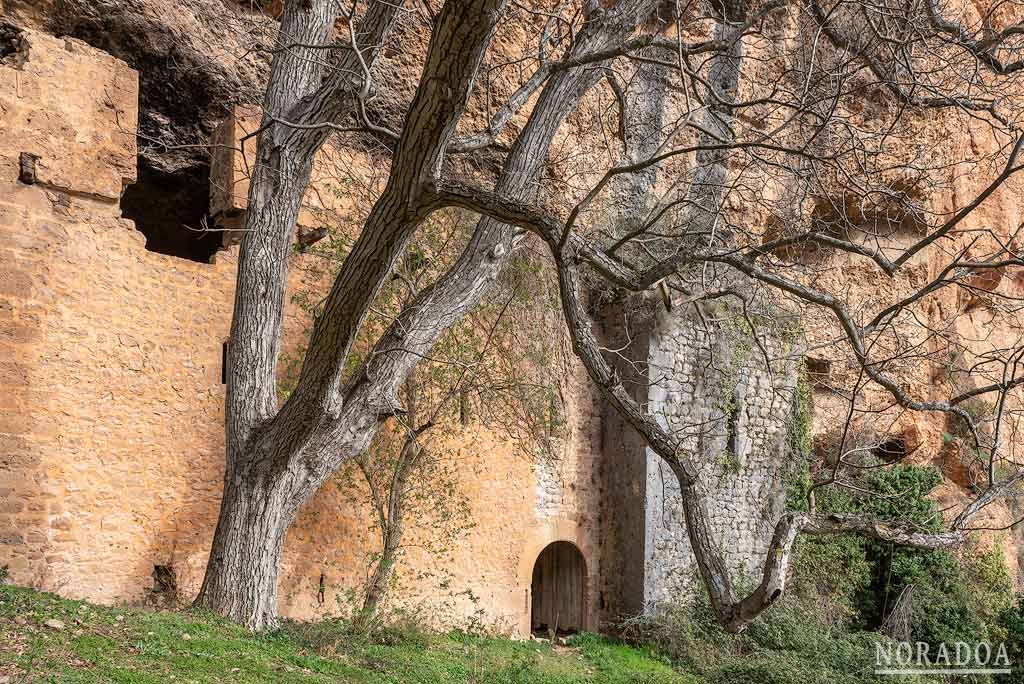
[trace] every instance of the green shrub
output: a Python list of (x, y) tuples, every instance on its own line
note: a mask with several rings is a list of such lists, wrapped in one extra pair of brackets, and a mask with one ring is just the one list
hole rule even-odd
[[(874, 675), (876, 644), (888, 638), (877, 632), (904, 588), (912, 584), (911, 640), (935, 643), (942, 641), (1007, 641), (1013, 662), (1023, 662), (1024, 649), (1024, 598), (1014, 603), (1013, 586), (998, 544), (982, 554), (972, 543), (960, 550), (919, 550), (853, 536), (799, 537), (794, 555), (794, 573), (784, 597), (739, 635), (728, 634), (715, 623), (707, 595), (698, 579), (693, 580), (698, 591), (685, 603), (663, 607), (655, 616), (630, 621), (624, 632), (631, 641), (655, 646), (661, 653), (710, 682), (789, 684), (876, 682), (890, 681)], [(871, 496), (848, 488), (820, 488), (815, 495), (818, 513), (866, 512), (883, 519), (901, 519), (927, 530), (938, 530), (943, 523), (934, 503), (927, 496), (942, 478), (935, 468), (897, 465), (868, 471), (857, 479), (858, 489), (875, 493)], [(807, 501), (805, 495), (791, 499), (791, 505)]]
[(873, 675), (876, 642), (885, 638), (878, 634), (853, 631), (847, 627), (837, 627), (828, 623), (818, 604), (788, 593), (769, 611), (760, 616), (741, 634), (728, 634), (711, 619), (706, 592), (696, 591), (694, 600), (685, 605), (666, 606), (650, 617), (630, 621), (627, 633), (631, 640), (655, 647), (679, 666), (694, 672), (709, 682), (788, 684), (848, 684), (883, 681)]

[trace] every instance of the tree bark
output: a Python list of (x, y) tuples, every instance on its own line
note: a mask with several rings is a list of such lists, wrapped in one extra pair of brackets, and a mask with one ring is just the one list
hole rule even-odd
[(289, 478), (273, 477), (271, 473), (254, 470), (250, 474), (226, 477), (218, 522), (204, 580), (197, 603), (255, 631), (276, 627), (278, 572), (286, 531), (294, 517), (295, 509), (288, 490)]
[(396, 535), (389, 529), (384, 538), (384, 545), (379, 559), (367, 587), (363, 604), (360, 615), (360, 619), (364, 624), (376, 616), (379, 607), (387, 592), (388, 586), (394, 573), (397, 552), (400, 547), (400, 532)]
[[(325, 472), (331, 472), (364, 449), (375, 431), (380, 414), (379, 404), (391, 402), (410, 371), (430, 350), (452, 325), (476, 306), (496, 281), (501, 270), (509, 261), (522, 234), (513, 224), (481, 212), (481, 217), (469, 242), (452, 268), (408, 305), (375, 345), (364, 368), (346, 390), (343, 412), (333, 432), (326, 434), (321, 444)], [(584, 93), (601, 79), (602, 64), (583, 61), (583, 65), (556, 71), (543, 88), (526, 124), (509, 153), (496, 184), (496, 191), (506, 198), (525, 199), (535, 195), (539, 175), (546, 161), (552, 140), (565, 119), (577, 106)], [(656, 10), (655, 0), (644, 0), (635, 4), (624, 3), (591, 17), (577, 36), (570, 58), (581, 60), (619, 46)]]
[[(271, 418), (269, 398), (255, 387), (270, 382), (270, 373), (264, 371), (258, 384), (251, 376), (253, 368), (268, 368), (278, 350), (233, 344), (229, 376), (243, 375), (237, 386), (246, 390), (232, 395), (241, 404), (236, 414), (229, 399), (229, 446), (230, 464), (259, 463), (269, 479), (295, 468), (304, 474), (285, 497), (295, 509), (323, 485), (339, 466), (364, 451), (383, 419), (395, 411), (397, 390), (414, 366), (450, 326), (480, 301), (511, 254), (516, 230), (491, 218), (482, 218), (470, 243), (454, 267), (402, 314), (399, 320), (379, 341), (369, 363), (340, 401), (336, 392), (343, 356), (338, 350), (348, 344), (362, 314), (346, 294), (364, 287), (375, 288), (398, 244), (409, 236), (420, 216), (405, 216), (403, 221), (381, 222), (382, 208), (376, 207), (359, 240), (362, 251), (376, 246), (379, 250), (362, 259), (354, 249), (333, 290), (324, 318), (310, 346), (322, 349), (307, 356), (305, 395), (297, 391), (283, 409)], [(588, 64), (557, 72), (544, 89), (502, 172), (501, 191), (516, 197), (530, 195), (558, 127), (600, 75), (599, 66)], [(654, 0), (601, 14), (588, 23), (574, 54), (584, 55), (621, 44), (656, 7)], [(272, 623), (251, 618), (257, 611), (236, 609), (220, 587), (231, 588), (231, 578), (209, 577), (226, 572), (222, 563), (210, 563), (197, 603), (257, 629)], [(271, 311), (278, 312), (283, 292), (271, 283), (285, 276), (283, 269), (242, 280), (240, 263), (239, 297), (244, 298), (244, 313), (236, 303), (236, 329), (245, 341), (245, 329), (237, 319), (258, 315), (260, 306), (250, 305), (255, 293), (273, 291)], [(378, 203), (408, 212), (425, 186), (392, 184)], [(213, 545), (219, 556), (231, 557), (236, 543), (244, 553), (244, 540), (228, 534), (235, 515), (223, 510)], [(435, 146), (447, 144), (451, 126), (425, 141), (408, 142), (403, 146), (422, 161), (425, 147), (429, 159), (436, 159)], [(259, 224), (242, 241), (254, 245), (244, 252), (246, 262), (267, 254), (278, 255), (274, 247), (255, 245), (266, 228)], [(270, 227), (295, 221), (291, 213), (266, 221)], [(258, 329), (260, 339), (280, 334), (279, 324), (268, 330)], [(258, 188), (250, 189), (250, 209), (267, 204), (266, 200), (254, 201)], [(393, 174), (402, 170), (400, 143)], [(244, 425), (230, 426), (234, 415), (245, 416)], [(284, 528), (291, 522), (292, 514), (277, 516)], [(430, 178), (422, 163), (415, 180)], [(353, 274), (371, 282), (352, 285)], [(263, 495), (254, 489), (247, 492), (254, 500)], [(369, 305), (363, 291), (360, 307)], [(380, 256), (379, 249), (387, 249), (387, 259)], [(367, 277), (366, 266), (373, 266), (373, 274)], [(225, 505), (234, 505), (227, 495), (226, 483)], [(456, 54), (448, 49), (449, 62)]]
[[(337, 424), (342, 405), (339, 385), (348, 351), (373, 298), (418, 225), (431, 211), (422, 200), (424, 182), (436, 174), (464, 108), (505, 0), (448, 0), (440, 13), (427, 52), (424, 68), (397, 146), (388, 185), (376, 203), (317, 320), (298, 385), (284, 406), (277, 410), (276, 381), (289, 246), (316, 152), (327, 136), (327, 125), (342, 113), (338, 102), (351, 99), (362, 86), (324, 77), (318, 48), (331, 36), (338, 5), (332, 0), (287, 3), (280, 33), (299, 46), (279, 51), (273, 63), (265, 104), (264, 127), (257, 145), (257, 167), (250, 189), (246, 228), (240, 251), (228, 373), (226, 477), (223, 502), (204, 582), (196, 603), (257, 630), (275, 624), (277, 571), (285, 534), (297, 510), (335, 470), (324, 462), (324, 438)], [(364, 45), (379, 46), (398, 9), (395, 3), (374, 2), (363, 18), (369, 29), (358, 31)], [(361, 439), (373, 434), (364, 424), (343, 426)], [(336, 74), (364, 73), (364, 65), (345, 64)], [(353, 50), (351, 60), (368, 57)]]

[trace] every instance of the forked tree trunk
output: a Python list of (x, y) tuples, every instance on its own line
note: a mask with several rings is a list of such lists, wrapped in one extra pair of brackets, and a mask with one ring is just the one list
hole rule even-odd
[(375, 53), (397, 12), (400, 3), (375, 2), (367, 9), (356, 44), (333, 74), (325, 74), (319, 47), (328, 42), (339, 10), (334, 0), (286, 3), (280, 31), (290, 44), (275, 55), (264, 103), (264, 122), (257, 145), (257, 163), (250, 188), (245, 232), (240, 249), (229, 359), (226, 409), (227, 464), (221, 511), (202, 588), (196, 603), (257, 631), (276, 624), (277, 572), (285, 536), (297, 510), (342, 463), (362, 450), (385, 414), (396, 409), (378, 396), (355, 410), (356, 421), (346, 421), (342, 382), (346, 361), (364, 316), (416, 229), (430, 212), (423, 181), (437, 173), (467, 100), (505, 0), (447, 0), (435, 23), (422, 73), (394, 154), (389, 180), (341, 269), (317, 319), (295, 390), (278, 410), (277, 365), (280, 350), (289, 247), (314, 156), (328, 134), (323, 122), (339, 118), (340, 101), (352, 101), (351, 74), (368, 69), (366, 48)]

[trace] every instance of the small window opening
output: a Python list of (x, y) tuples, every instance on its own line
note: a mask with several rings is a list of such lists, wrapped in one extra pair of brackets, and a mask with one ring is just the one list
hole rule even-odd
[(137, 181), (125, 190), (121, 202), (123, 216), (134, 221), (136, 228), (146, 236), (146, 250), (208, 264), (222, 245), (221, 232), (205, 230), (208, 223), (209, 187), (209, 166), (197, 166), (171, 172), (152, 167), (145, 159), (140, 157)]
[(221, 376), (221, 383), (226, 385), (228, 372), (229, 348), (229, 341), (224, 341), (222, 344), (222, 353)]
[(727, 440), (727, 448), (732, 457), (734, 463), (739, 464), (741, 455), (740, 452), (739, 433), (740, 403), (739, 393), (735, 387), (732, 391), (731, 404), (727, 416), (726, 434)]
[(37, 179), (36, 170), (36, 165), (39, 160), (39, 156), (26, 152), (21, 152), (19, 156), (19, 181), (24, 184), (30, 185), (35, 184)]

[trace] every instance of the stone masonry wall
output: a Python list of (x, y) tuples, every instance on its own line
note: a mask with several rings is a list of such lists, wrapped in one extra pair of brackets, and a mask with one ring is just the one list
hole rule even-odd
[[(26, 30), (24, 55), (0, 63), (0, 566), (8, 565), (13, 582), (101, 602), (139, 602), (151, 599), (154, 565), (169, 565), (176, 574), (181, 600), (191, 600), (201, 580), (219, 505), (223, 467), (224, 388), (221, 382), (222, 344), (229, 332), (237, 247), (219, 253), (212, 264), (199, 263), (146, 251), (144, 236), (119, 211), (121, 191), (135, 180), (137, 76), (121, 62), (82, 43)], [(587, 559), (588, 587), (597, 587), (601, 571), (597, 550), (598, 450), (592, 439), (593, 397), (577, 369), (567, 383), (571, 397), (562, 449), (539, 485), (535, 463), (502, 437), (470, 424), (445, 447), (457, 464), (476, 527), (441, 560), (412, 550), (402, 559), (396, 603), (420, 608), (446, 626), (477, 620), (520, 635), (529, 629), (530, 577), (536, 556), (551, 541), (575, 542)], [(324, 487), (301, 511), (287, 539), (281, 577), (280, 610), (287, 616), (313, 619), (346, 611), (345, 596), (365, 578), (365, 558), (377, 548), (370, 513), (340, 478)], [(286, 313), (286, 345), (294, 349), (308, 321), (294, 305)], [(294, 255), (291, 288), (318, 271), (311, 255)], [(321, 572), (326, 579), (326, 604), (316, 602)], [(23, 153), (31, 154), (34, 176), (23, 175)], [(588, 591), (591, 624), (596, 617), (597, 592)], [(410, 530), (413, 542), (429, 522)], [(356, 171), (365, 162), (349, 158)]]
[[(706, 310), (700, 317), (691, 307), (669, 312), (660, 307), (649, 341), (648, 407), (696, 458), (714, 506), (710, 520), (735, 581), (750, 581), (759, 573), (776, 521), (784, 506), (784, 479), (787, 469), (786, 438), (796, 384), (796, 360), (792, 346), (777, 334), (757, 331), (762, 345), (753, 344), (744, 318), (728, 308)], [(648, 448), (647, 453), (645, 567), (644, 600), (648, 608), (689, 591), (697, 575), (683, 516), (678, 482), (668, 467)]]

